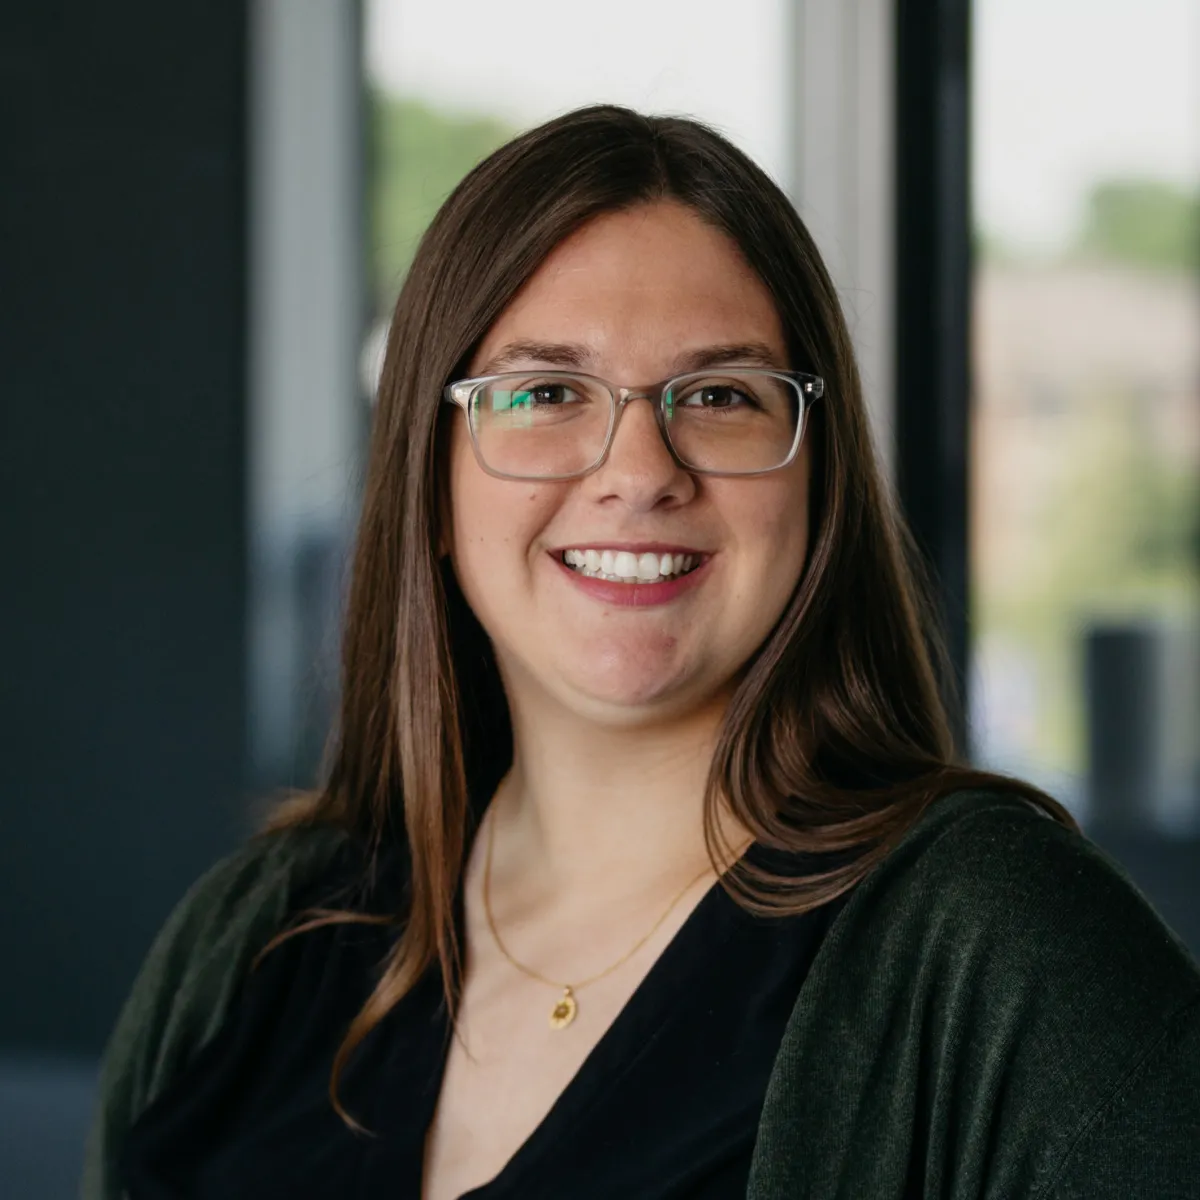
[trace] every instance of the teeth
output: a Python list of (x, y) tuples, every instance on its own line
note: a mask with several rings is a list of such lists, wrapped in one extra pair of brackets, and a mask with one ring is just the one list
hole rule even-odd
[(632, 580), (638, 578), (638, 561), (636, 556), (626, 551), (622, 551), (615, 554), (613, 573), (624, 579)]
[(637, 555), (627, 551), (619, 551), (571, 548), (563, 552), (563, 563), (583, 574), (616, 582), (633, 583), (650, 583), (681, 575), (693, 570), (699, 564), (699, 556), (680, 554), (655, 554), (649, 552)]

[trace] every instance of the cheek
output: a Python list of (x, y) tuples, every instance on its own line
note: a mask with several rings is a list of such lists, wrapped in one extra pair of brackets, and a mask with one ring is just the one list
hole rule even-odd
[(809, 519), (807, 499), (804, 495), (798, 497), (790, 495), (786, 504), (773, 522), (766, 539), (776, 547), (775, 554), (781, 579), (786, 576), (785, 590), (790, 594), (798, 581), (806, 559), (809, 537)]
[(512, 491), (520, 486), (496, 479), (485, 472), (478, 464), (471, 445), (465, 418), (456, 417), (449, 445), (449, 493), (448, 497), (451, 555), (465, 590), (469, 577), (501, 548), (511, 535)]
[(480, 467), (474, 455), (464, 421), (458, 422), (451, 438), (449, 450), (449, 551), (460, 587), (482, 621), (493, 596), (500, 603), (514, 600), (511, 589), (521, 587), (538, 552), (538, 537), (561, 503), (560, 485), (531, 484), (502, 480), (489, 475)]
[(807, 557), (810, 528), (811, 453), (806, 446), (791, 471), (779, 480), (784, 486), (778, 511), (776, 535), (792, 573), (789, 593), (798, 581)]
[(801, 575), (807, 554), (809, 517), (807, 462), (796, 463), (796, 471), (761, 477), (758, 487), (746, 489), (742, 480), (740, 489), (730, 489), (727, 520), (742, 551), (741, 587), (765, 604), (768, 599), (780, 607), (791, 595)]

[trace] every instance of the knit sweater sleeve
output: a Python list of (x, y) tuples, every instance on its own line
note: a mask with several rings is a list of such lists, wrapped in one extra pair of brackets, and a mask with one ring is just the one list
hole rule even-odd
[(1200, 1001), (1189, 1002), (1166, 1022), (1160, 1035), (1086, 1118), (1047, 1194), (1047, 1200), (1128, 1200), (1133, 1197), (1161, 1200), (1196, 1200), (1200, 1195)]
[(115, 1025), (102, 1062), (97, 1100), (87, 1142), (81, 1188), (82, 1200), (121, 1200), (119, 1165), (125, 1137), (139, 1115), (218, 1030), (255, 955), (286, 922), (295, 892), (319, 877), (348, 843), (345, 835), (330, 829), (307, 829), (257, 837), (202, 875), (177, 905), (153, 943)]
[(1119, 868), (1090, 843), (1015, 799), (965, 793), (939, 802), (889, 859), (860, 885), (828, 933), (786, 1032), (764, 1106), (749, 1197), (818, 1200), (866, 1196), (881, 1200), (921, 1196), (929, 1200), (1063, 1200), (1200, 1197), (1200, 968)]

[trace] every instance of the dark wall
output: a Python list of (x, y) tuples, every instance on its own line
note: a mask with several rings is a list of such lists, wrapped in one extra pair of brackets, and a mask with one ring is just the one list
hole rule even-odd
[(118, 4), (48, 3), (6, 5), (0, 17), (0, 101), (4, 178), (0, 194), (0, 544), (3, 548), (0, 797), (0, 1053), (89, 1054), (99, 1051), (146, 946), (182, 887), (232, 843), (239, 827), (243, 783), (245, 554), (244, 490), (245, 96), (246, 20), (242, 0), (122, 0)]

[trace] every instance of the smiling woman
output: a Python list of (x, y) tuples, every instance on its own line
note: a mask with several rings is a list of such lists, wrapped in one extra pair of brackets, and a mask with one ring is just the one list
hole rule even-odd
[[(770, 294), (732, 241), (683, 204), (661, 200), (597, 216), (556, 246), (481, 340), (467, 368), (486, 377), (498, 360), (509, 364), (534, 404), (557, 382), (551, 413), (496, 433), (490, 385), (467, 388), (469, 421), (454, 421), (449, 438), (451, 557), (455, 579), (494, 647), (514, 727), (553, 727), (573, 708), (593, 719), (642, 723), (707, 707), (716, 726), (739, 674), (780, 617), (800, 577), (807, 549), (810, 454), (801, 444), (805, 394), (786, 375), (745, 369), (749, 347), (778, 373), (790, 366), (787, 340)], [(619, 407), (609, 386), (581, 378), (561, 404), (564, 375), (538, 377), (567, 346), (578, 364), (620, 381), (669, 380), (649, 389), (621, 387)], [(661, 554), (687, 562), (693, 569), (668, 581), (660, 580)], [(536, 486), (518, 507), (512, 503), (517, 467)], [(538, 822), (555, 821), (565, 802), (558, 800)], [(702, 363), (712, 364), (706, 373), (671, 376)], [(581, 551), (585, 559), (582, 572), (564, 559)], [(530, 440), (538, 446), (530, 455), (512, 444)], [(586, 726), (578, 732), (589, 745), (597, 732)], [(587, 571), (588, 550), (600, 569)]]
[(92, 1197), (243, 1196), (724, 1198), (1180, 1195), (1200, 1174), (1200, 972), (1154, 913), (1050, 798), (1018, 781), (978, 773), (955, 762), (939, 685), (933, 623), (875, 462), (846, 325), (810, 237), (780, 191), (738, 151), (701, 124), (605, 107), (575, 112), (518, 138), (475, 169), (446, 202), (422, 244), (394, 314), (383, 372), (345, 636), (342, 710), (326, 786), (277, 812), (270, 829), (196, 885), (161, 935), (111, 1040), (85, 1192)]

